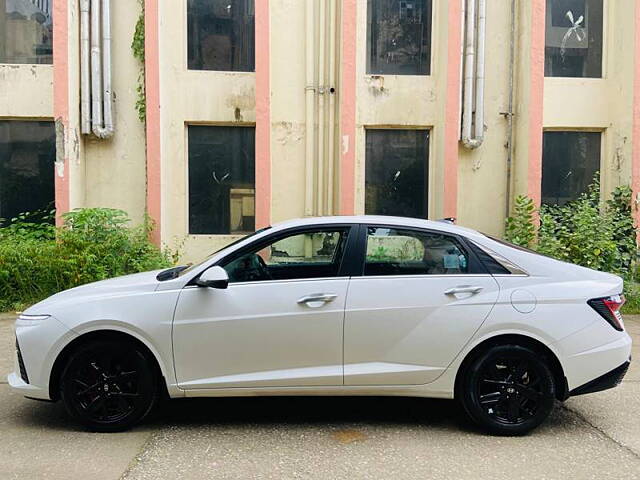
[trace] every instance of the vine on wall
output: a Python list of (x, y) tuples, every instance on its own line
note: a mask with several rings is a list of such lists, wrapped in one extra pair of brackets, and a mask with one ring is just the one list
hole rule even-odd
[(131, 47), (134, 57), (139, 61), (141, 65), (136, 88), (137, 98), (135, 106), (139, 119), (142, 123), (146, 123), (146, 103), (145, 80), (145, 13), (144, 0), (139, 0), (141, 10), (134, 32)]

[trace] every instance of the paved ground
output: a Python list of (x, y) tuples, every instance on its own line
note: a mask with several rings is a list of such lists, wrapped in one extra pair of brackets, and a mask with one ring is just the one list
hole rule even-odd
[[(30, 401), (10, 392), (4, 380), (13, 363), (12, 319), (0, 317), (0, 479), (195, 479), (212, 478), (235, 479), (253, 478), (392, 479), (525, 479), (640, 479), (640, 365), (635, 362), (623, 384), (618, 389), (572, 399), (558, 407), (544, 426), (525, 438), (487, 437), (469, 425), (454, 402), (387, 398), (267, 398), (178, 400), (169, 402), (144, 426), (123, 434), (93, 434), (81, 431), (68, 422), (60, 405)], [(634, 357), (640, 359), (640, 317), (627, 318), (627, 326), (636, 339)]]

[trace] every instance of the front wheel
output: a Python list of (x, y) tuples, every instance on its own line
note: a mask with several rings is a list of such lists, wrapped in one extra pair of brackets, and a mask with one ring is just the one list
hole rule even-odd
[(148, 353), (133, 342), (123, 341), (97, 340), (84, 344), (71, 355), (61, 375), (60, 388), (60, 395), (68, 413), (90, 430), (104, 432), (112, 432), (126, 430), (141, 420), (150, 412), (158, 397), (158, 379)]
[(553, 376), (544, 358), (530, 349), (519, 345), (501, 345), (492, 347), (476, 356), (467, 366), (463, 372), (458, 391), (460, 400), (465, 410), (473, 421), (492, 433), (502, 435), (522, 435), (541, 424), (549, 415), (553, 408), (555, 399), (555, 388)]

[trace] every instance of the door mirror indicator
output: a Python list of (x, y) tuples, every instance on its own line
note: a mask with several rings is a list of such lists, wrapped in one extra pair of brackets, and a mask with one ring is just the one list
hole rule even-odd
[(229, 278), (227, 273), (222, 267), (218, 266), (213, 266), (202, 273), (197, 280), (196, 284), (201, 287), (204, 287), (220, 289), (226, 289), (229, 284)]

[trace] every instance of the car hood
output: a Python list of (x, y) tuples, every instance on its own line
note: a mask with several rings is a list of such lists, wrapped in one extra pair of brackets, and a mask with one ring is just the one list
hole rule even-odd
[(125, 293), (130, 294), (157, 290), (156, 289), (159, 282), (156, 278), (157, 274), (163, 270), (152, 271), (122, 276), (83, 285), (57, 293), (38, 303), (28, 308), (24, 313), (27, 314), (50, 314), (49, 309), (55, 305), (56, 307), (67, 302), (83, 301), (100, 297), (115, 296)]

